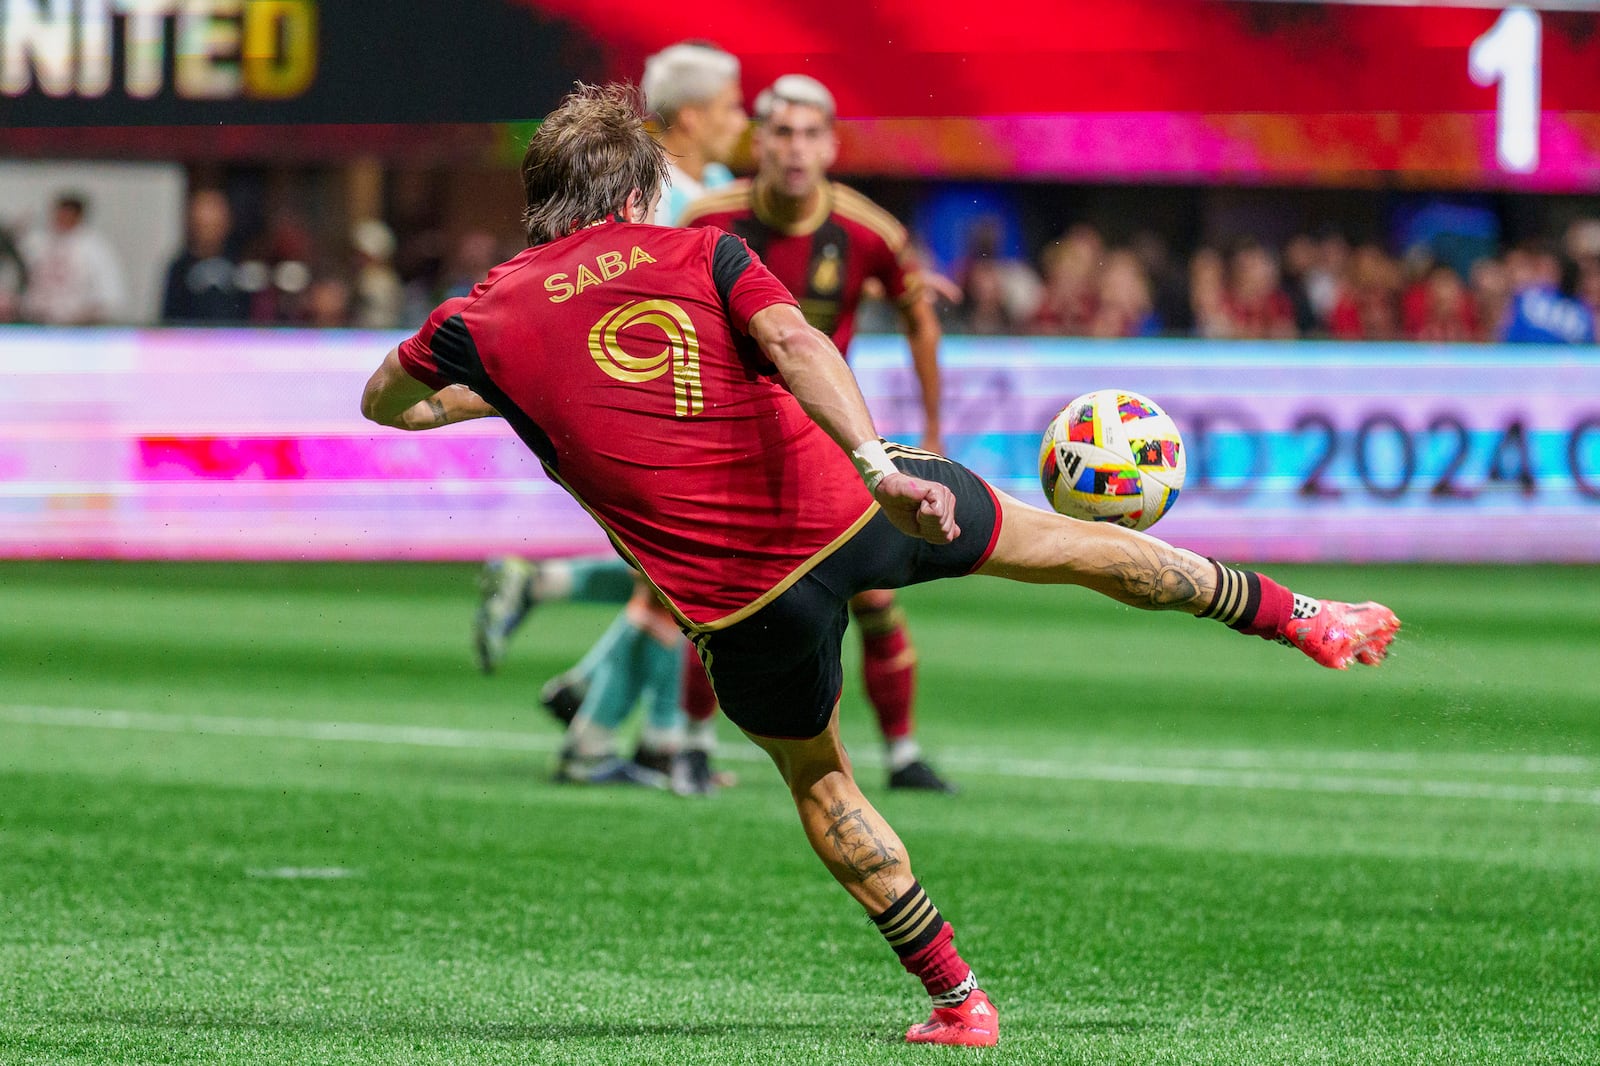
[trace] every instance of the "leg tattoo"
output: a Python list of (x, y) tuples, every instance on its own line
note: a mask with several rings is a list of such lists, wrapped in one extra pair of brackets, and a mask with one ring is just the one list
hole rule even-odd
[(1152, 609), (1172, 609), (1197, 604), (1201, 597), (1202, 582), (1211, 575), (1212, 567), (1202, 559), (1139, 541), (1117, 545), (1115, 550), (1121, 557), (1110, 562), (1102, 569), (1120, 587), (1123, 602)]
[(888, 874), (901, 864), (901, 858), (880, 839), (868, 822), (862, 809), (846, 810), (844, 803), (835, 803), (827, 812), (834, 820), (826, 832), (842, 865), (852, 872), (858, 881), (864, 883), (875, 877), (885, 884), (888, 880)]

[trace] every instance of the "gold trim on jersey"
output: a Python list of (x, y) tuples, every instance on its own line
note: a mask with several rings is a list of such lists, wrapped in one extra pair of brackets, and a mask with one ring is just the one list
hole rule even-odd
[(897, 256), (903, 251), (908, 242), (908, 231), (893, 215), (862, 194), (848, 186), (837, 183), (830, 183), (833, 192), (834, 212), (871, 229), (879, 235)]
[(689, 619), (668, 594), (653, 580), (637, 558), (611, 528), (556, 472), (550, 465), (541, 462), (547, 475), (567, 492), (597, 523), (621, 556), (633, 567), (652, 589), (693, 641), (709, 633), (726, 628), (748, 617), (780, 596), (856, 534), (879, 512), (881, 506), (874, 501), (845, 531), (790, 572), (778, 583), (747, 605), (707, 623), (696, 623)]
[(910, 243), (908, 231), (894, 216), (862, 194), (846, 185), (833, 182), (834, 198), (834, 213), (869, 229), (879, 236), (894, 255), (901, 275), (904, 290), (895, 302), (897, 307), (905, 311), (925, 296), (926, 283)]
[(822, 193), (814, 210), (793, 224), (785, 224), (774, 214), (769, 191), (749, 179), (741, 179), (690, 203), (679, 220), (686, 225), (701, 216), (749, 209), (756, 219), (780, 234), (792, 236), (804, 236), (816, 231), (831, 214), (839, 214), (874, 231), (899, 258), (909, 245), (909, 235), (904, 225), (889, 212), (861, 193), (839, 182), (823, 181), (819, 187)]
[(835, 210), (834, 183), (825, 181), (820, 183), (816, 192), (816, 202), (809, 212), (794, 220), (787, 222), (775, 211), (769, 189), (757, 183), (752, 183), (749, 196), (749, 208), (756, 218), (775, 232), (787, 236), (805, 236), (816, 232)]
[(751, 183), (749, 179), (739, 179), (729, 185), (720, 188), (690, 203), (684, 210), (679, 220), (680, 226), (687, 226), (695, 220), (704, 215), (744, 209), (749, 207)]
[(859, 518), (829, 544), (819, 550), (787, 575), (777, 584), (748, 605), (709, 623), (694, 626), (697, 633), (708, 633), (727, 628), (747, 618), (782, 595), (813, 569), (839, 549), (863, 528), (880, 511), (880, 506), (874, 501)]

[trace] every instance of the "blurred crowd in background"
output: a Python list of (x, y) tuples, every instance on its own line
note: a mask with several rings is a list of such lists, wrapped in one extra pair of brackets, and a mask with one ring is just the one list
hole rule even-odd
[(1600, 218), (1573, 222), (1561, 242), (1532, 241), (1456, 264), (1425, 243), (1395, 253), (1377, 243), (1353, 244), (1343, 233), (1297, 234), (1278, 248), (1247, 236), (1224, 245), (1205, 244), (1175, 254), (1161, 235), (1143, 230), (1125, 244), (1109, 244), (1091, 224), (1077, 224), (1046, 245), (1034, 261), (997, 255), (977, 228), (973, 251), (958, 267), (963, 299), (947, 311), (947, 329), (957, 333), (1116, 337), (1171, 336), (1242, 340), (1311, 338), (1343, 340), (1457, 342), (1523, 341), (1594, 343), (1594, 319), (1600, 312)]
[[(1482, 342), (1497, 340), (1594, 343), (1594, 317), (1600, 314), (1600, 203), (1591, 215), (1572, 212), (1537, 235), (1508, 244), (1491, 212), (1452, 210), (1356, 239), (1333, 223), (1275, 240), (1243, 233), (1220, 242), (1123, 224), (1114, 238), (1087, 220), (1055, 230), (979, 207), (954, 222), (956, 237), (938, 252), (920, 239), (914, 189), (889, 192), (903, 208), (926, 265), (951, 280), (939, 312), (948, 332), (993, 335)], [(218, 185), (191, 182), (184, 233), (174, 233), (158, 308), (130, 306), (123, 251), (97, 229), (91, 198), (65, 188), (28, 223), (0, 229), (0, 322), (412, 328), (443, 298), (466, 293), (492, 266), (520, 250), (519, 228), (509, 208), (501, 227), (453, 225), (430, 208), (427, 195), (389, 196), (382, 217), (349, 218), (319, 207), (316, 197), (241, 198)], [(866, 309), (861, 328), (894, 331), (894, 318), (885, 308)], [(1063, 189), (1061, 217), (1072, 218), (1071, 192)]]

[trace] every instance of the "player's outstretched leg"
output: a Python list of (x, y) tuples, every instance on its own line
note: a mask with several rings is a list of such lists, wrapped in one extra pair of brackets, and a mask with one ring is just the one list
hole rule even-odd
[(1344, 670), (1353, 662), (1375, 666), (1383, 660), (1401, 623), (1389, 608), (1374, 602), (1355, 604), (1315, 599), (1292, 592), (1263, 574), (1233, 569), (1145, 534), (1110, 525), (1081, 522), (1035, 508), (997, 492), (1003, 508), (1003, 525), (995, 551), (978, 572), (1025, 582), (1081, 585), (1128, 605), (1151, 610), (1175, 610), (1223, 622), (1235, 630), (1294, 646), (1323, 666)]
[(970, 969), (953, 946), (953, 931), (914, 877), (906, 850), (894, 831), (859, 791), (838, 735), (838, 707), (823, 734), (809, 739), (776, 739), (746, 733), (771, 756), (790, 789), (809, 842), (830, 873), (865, 908), (906, 969), (922, 981), (934, 1004), (930, 1021), (913, 1026), (906, 1034), (907, 1041), (969, 1046), (992, 1046), (998, 1041), (998, 1016)]
[(862, 644), (862, 667), (865, 692), (876, 715), (886, 747), (890, 788), (953, 793), (957, 790), (926, 762), (914, 734), (914, 697), (918, 659), (907, 630), (904, 615), (890, 590), (869, 590), (852, 597), (850, 607)]

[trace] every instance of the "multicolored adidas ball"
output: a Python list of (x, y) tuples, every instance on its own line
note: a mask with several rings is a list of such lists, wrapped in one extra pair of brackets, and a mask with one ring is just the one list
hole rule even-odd
[(1056, 511), (1076, 519), (1114, 523), (1137, 530), (1148, 529), (1169, 510), (1181, 491), (1186, 475), (1186, 454), (1176, 423), (1152, 401), (1140, 394), (1107, 388), (1086, 394), (1071, 401), (1058, 413), (1044, 433), (1040, 455), (1040, 477), (1045, 496)]

